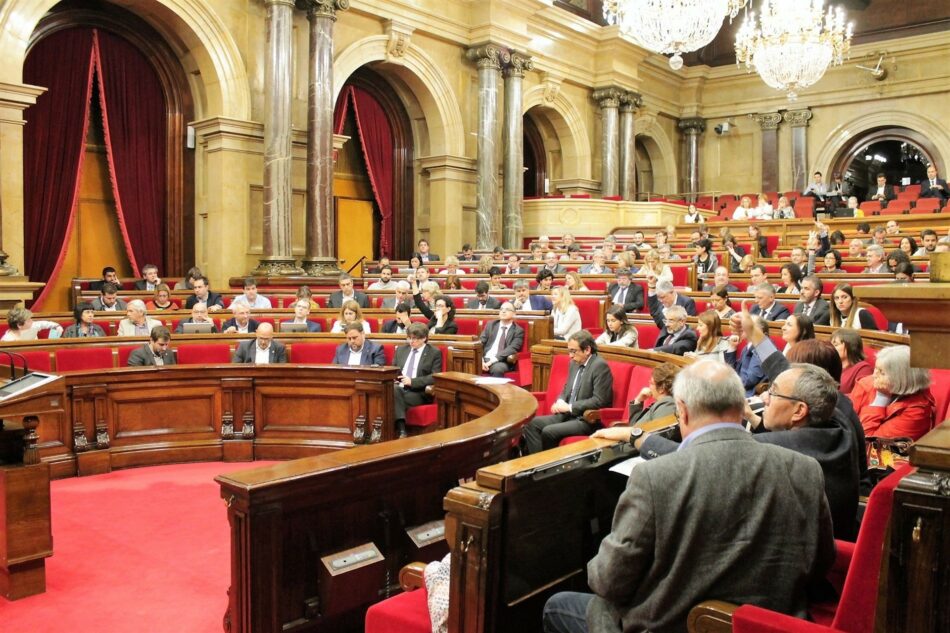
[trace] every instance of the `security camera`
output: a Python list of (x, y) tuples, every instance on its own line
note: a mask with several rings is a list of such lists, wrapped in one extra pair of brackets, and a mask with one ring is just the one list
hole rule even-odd
[(730, 132), (731, 125), (727, 120), (715, 126), (715, 131), (718, 135), (727, 134)]

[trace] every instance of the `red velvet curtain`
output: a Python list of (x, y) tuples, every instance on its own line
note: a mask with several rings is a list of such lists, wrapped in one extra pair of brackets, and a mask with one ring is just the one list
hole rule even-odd
[[(79, 188), (79, 174), (84, 156), (93, 78), (93, 31), (86, 29), (69, 29), (54, 33), (36, 44), (26, 59), (23, 76), (25, 83), (42, 86), (48, 89), (24, 115), (27, 121), (24, 131), (24, 267), (31, 280), (45, 282), (53, 278), (62, 264), (62, 257), (72, 229), (73, 213)], [(50, 285), (37, 298), (34, 305), (41, 306)]]
[(166, 270), (164, 258), (167, 175), (166, 146), (166, 99), (155, 70), (143, 54), (125, 39), (105, 31), (97, 31), (97, 41), (99, 90), (108, 158), (119, 223), (135, 276), (139, 274), (139, 269), (147, 263), (156, 264), (161, 272)]
[(334, 129), (336, 134), (342, 133), (350, 106), (352, 106), (360, 144), (374, 196), (381, 218), (380, 241), (380, 256), (392, 257), (394, 185), (393, 165), (394, 161), (394, 148), (392, 130), (387, 116), (379, 102), (368, 92), (356, 86), (345, 86), (334, 109)]

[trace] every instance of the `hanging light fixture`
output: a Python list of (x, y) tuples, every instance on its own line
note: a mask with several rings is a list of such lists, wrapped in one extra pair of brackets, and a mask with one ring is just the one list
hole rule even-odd
[(750, 72), (754, 69), (770, 87), (787, 92), (790, 101), (795, 101), (799, 90), (811, 86), (821, 78), (829, 66), (840, 65), (850, 49), (852, 34), (852, 23), (845, 23), (845, 13), (840, 7), (830, 8), (824, 13), (824, 0), (762, 0), (761, 16), (757, 25), (755, 13), (750, 11), (737, 36), (735, 46), (738, 65), (745, 63)]
[(683, 64), (682, 53), (694, 51), (710, 43), (719, 31), (724, 17), (727, 13), (732, 21), (748, 0), (603, 0), (604, 16), (608, 24), (619, 26), (621, 33), (638, 45), (655, 53), (672, 54), (669, 62), (672, 69), (679, 70)]

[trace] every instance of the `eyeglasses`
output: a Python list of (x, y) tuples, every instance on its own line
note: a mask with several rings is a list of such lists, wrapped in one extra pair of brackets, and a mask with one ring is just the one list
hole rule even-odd
[(769, 388), (767, 392), (770, 398), (774, 397), (798, 402), (806, 402), (799, 398), (794, 397), (781, 394), (775, 392), (775, 388), (774, 385)]
[(579, 348), (567, 348), (567, 352), (569, 355), (573, 355), (581, 352), (582, 350)]

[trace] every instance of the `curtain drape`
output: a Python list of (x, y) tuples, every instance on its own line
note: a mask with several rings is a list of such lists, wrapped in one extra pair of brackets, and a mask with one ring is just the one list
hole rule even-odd
[(381, 215), (380, 240), (380, 256), (388, 257), (392, 255), (392, 227), (394, 177), (393, 170), (394, 151), (392, 129), (385, 112), (380, 104), (372, 95), (358, 87), (352, 87), (350, 95), (363, 154), (374, 196)]
[(119, 223), (135, 276), (145, 264), (156, 264), (161, 272), (166, 270), (164, 258), (167, 175), (166, 146), (166, 109), (164, 92), (154, 69), (142, 53), (126, 40), (105, 30), (96, 33), (97, 73), (108, 160)]
[[(27, 112), (24, 133), (24, 271), (34, 281), (47, 282), (55, 276), (61, 266), (73, 224), (73, 211), (79, 191), (79, 175), (85, 150), (85, 140), (88, 128), (93, 76), (93, 31), (86, 29), (68, 29), (48, 36), (34, 46), (24, 63), (24, 83), (42, 86), (48, 89)], [(33, 306), (42, 307), (49, 284), (35, 301)]]

